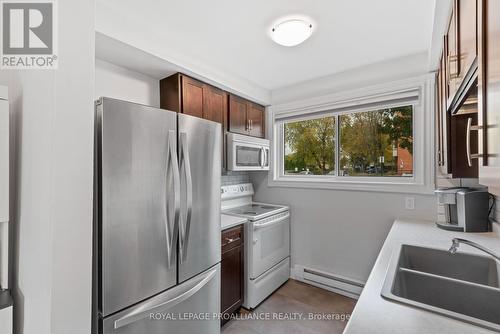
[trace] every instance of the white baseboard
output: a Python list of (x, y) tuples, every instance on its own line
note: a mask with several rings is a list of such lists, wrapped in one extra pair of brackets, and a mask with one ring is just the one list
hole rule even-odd
[(298, 265), (295, 265), (291, 270), (291, 278), (317, 287), (355, 299), (358, 299), (364, 286), (365, 282), (353, 279), (311, 268)]

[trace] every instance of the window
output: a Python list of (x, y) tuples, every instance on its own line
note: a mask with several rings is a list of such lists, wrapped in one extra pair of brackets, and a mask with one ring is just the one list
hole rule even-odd
[(431, 194), (434, 188), (434, 146), (433, 92), (434, 78), (429, 75), (348, 92), (311, 98), (269, 107), (269, 123), (273, 146), (269, 179), (269, 186), (357, 190)]
[[(299, 175), (359, 176), (371, 177), (375, 176), (388, 177), (412, 177), (413, 171), (413, 105), (404, 106), (372, 111), (356, 112), (320, 118), (288, 122), (284, 122), (284, 175), (300, 174)], [(339, 131), (339, 141), (337, 146), (336, 135)], [(335, 161), (339, 161), (337, 169)]]
[(348, 114), (339, 116), (340, 130), (340, 161), (339, 176), (372, 176), (395, 177), (413, 177), (413, 105), (399, 107), (380, 110)]
[(322, 118), (286, 123), (284, 126), (284, 134), (285, 138), (284, 143), (284, 174), (293, 175), (293, 174), (310, 175), (330, 175), (335, 174), (335, 163), (336, 159), (335, 155), (336, 121), (336, 117), (326, 117)]

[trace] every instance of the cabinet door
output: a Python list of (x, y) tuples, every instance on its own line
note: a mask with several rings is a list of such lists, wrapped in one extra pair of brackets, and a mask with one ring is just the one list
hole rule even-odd
[(204, 84), (203, 93), (203, 118), (209, 120), (222, 124), (221, 158), (222, 164), (222, 169), (226, 168), (226, 148), (225, 130), (227, 119), (228, 108), (227, 93), (219, 89), (209, 85)]
[(224, 113), (227, 112), (227, 96), (225, 92), (219, 89), (205, 84), (203, 88), (203, 118), (209, 120), (223, 124), (224, 120)]
[(248, 135), (248, 124), (247, 119), (248, 105), (247, 101), (231, 94), (229, 104), (229, 131), (242, 134)]
[(443, 150), (442, 146), (443, 142), (443, 136), (442, 113), (442, 108), (441, 104), (442, 94), (442, 71), (440, 66), (437, 73), (436, 82), (436, 118), (435, 116), (436, 124), (436, 142), (437, 160), (440, 171), (444, 163)]
[(222, 270), (221, 274), (222, 279), (221, 284), (221, 312), (227, 313), (231, 313), (237, 310), (242, 305), (243, 291), (243, 246), (240, 245), (222, 254), (221, 266)]
[(188, 77), (182, 75), (182, 113), (196, 117), (203, 118), (203, 88), (204, 84), (198, 81)]
[(249, 103), (248, 110), (249, 135), (257, 137), (265, 137), (264, 119), (265, 121), (265, 107), (261, 106), (254, 103)]
[(484, 155), (480, 161), (480, 170), (479, 175), (480, 183), (489, 186), (490, 192), (500, 195), (500, 1), (496, 0), (479, 0), (479, 7), (479, 81), (479, 125), (483, 128), (479, 131), (480, 137), (480, 147), (479, 152)]
[[(470, 117), (473, 125), (477, 124), (477, 114), (465, 114), (461, 115), (455, 115), (451, 117), (451, 129), (450, 133), (452, 168), (452, 174), (453, 178), (478, 178), (478, 165), (477, 160), (472, 160), (472, 166), (469, 166), (467, 156), (467, 124)], [(470, 135), (470, 151), (473, 153), (477, 152), (478, 140), (477, 132), (471, 130)]]
[(458, 88), (457, 81), (459, 70), (458, 44), (457, 40), (458, 36), (457, 31), (457, 0), (454, 0), (454, 4), (452, 13), (447, 32), (447, 52), (446, 63), (447, 73), (448, 95), (448, 106), (450, 105), (453, 98)]
[(477, 55), (477, 0), (458, 0), (458, 48), (460, 57), (459, 58), (459, 77), (457, 81), (457, 86), (459, 86), (470, 69)]
[(447, 50), (447, 37), (445, 36), (444, 38), (443, 55), (441, 59), (441, 92), (442, 94), (440, 103), (441, 107), (442, 123), (442, 152), (443, 150), (442, 159), (443, 165), (441, 169), (442, 174), (450, 174), (452, 167), (451, 157), (450, 142), (450, 126), (451, 118), (448, 112), (448, 87), (448, 76), (446, 60)]

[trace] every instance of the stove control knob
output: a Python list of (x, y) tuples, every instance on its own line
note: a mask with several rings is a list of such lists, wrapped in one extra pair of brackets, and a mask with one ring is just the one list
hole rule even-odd
[(242, 192), (244, 191), (244, 187), (242, 185), (240, 188), (241, 193)]

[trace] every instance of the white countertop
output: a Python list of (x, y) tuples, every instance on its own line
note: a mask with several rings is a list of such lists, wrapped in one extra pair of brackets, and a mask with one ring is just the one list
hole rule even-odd
[(242, 224), (246, 223), (248, 220), (245, 218), (233, 216), (229, 215), (221, 214), (221, 230), (223, 230)]
[[(465, 334), (469, 333), (479, 334), (496, 333), (490, 330), (424, 310), (386, 300), (381, 297), (381, 292), (391, 257), (394, 251), (399, 249), (401, 244), (411, 244), (436, 248), (449, 249), (452, 237), (459, 237), (476, 242), (500, 254), (500, 237), (494, 233), (468, 233), (448, 231), (437, 228), (433, 222), (396, 220), (383, 246), (345, 330), (343, 334), (430, 334), (434, 333), (445, 334)], [(458, 251), (486, 255), (482, 252), (466, 245), (461, 245)]]

